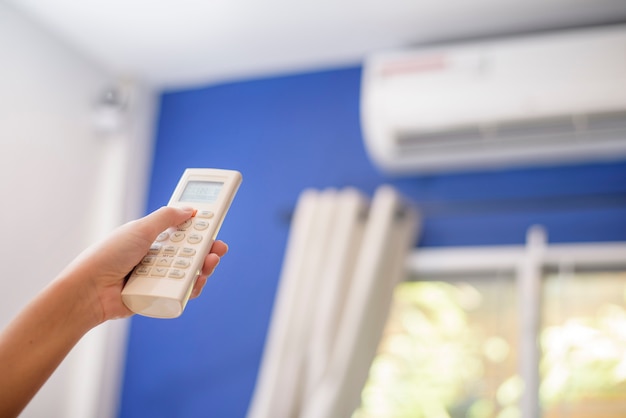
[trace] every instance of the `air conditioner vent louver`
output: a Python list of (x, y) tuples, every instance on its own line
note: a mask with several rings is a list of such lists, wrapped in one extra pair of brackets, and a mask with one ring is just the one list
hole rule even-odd
[(510, 139), (514, 139), (523, 137), (530, 138), (542, 136), (563, 135), (574, 135), (576, 130), (574, 118), (566, 116), (557, 116), (553, 117), (534, 118), (524, 120), (508, 121), (501, 121), (495, 127), (495, 137), (503, 141)]
[(398, 150), (414, 148), (415, 147), (434, 147), (449, 146), (467, 144), (473, 144), (483, 139), (483, 134), (477, 126), (464, 126), (460, 127), (452, 127), (446, 130), (434, 131), (430, 132), (407, 130), (399, 130), (394, 136), (396, 142), (398, 146)]
[(626, 110), (624, 111), (609, 112), (587, 115), (587, 128), (591, 131), (598, 131), (602, 130), (611, 131), (626, 131)]
[(488, 124), (468, 126), (449, 127), (445, 130), (428, 132), (422, 131), (400, 130), (394, 135), (397, 145), (397, 153), (445, 150), (450, 148), (471, 150), (481, 146), (494, 146), (498, 147), (515, 146), (532, 146), (536, 147), (551, 146), (557, 143), (568, 143), (574, 140), (596, 136), (601, 140), (609, 135), (617, 141), (626, 140), (626, 111), (618, 111), (584, 115), (548, 117), (530, 119), (518, 121), (502, 121), (496, 124)]

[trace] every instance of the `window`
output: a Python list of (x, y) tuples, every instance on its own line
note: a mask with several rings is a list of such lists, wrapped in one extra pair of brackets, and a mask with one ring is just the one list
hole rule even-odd
[[(419, 250), (410, 258), (411, 276), (397, 287), (392, 310), (366, 385), (362, 394), (362, 404), (352, 418), (427, 418), (450, 417), (492, 418), (535, 417), (538, 409), (543, 417), (626, 417), (626, 245), (614, 244), (545, 246), (540, 243), (536, 250), (526, 247)], [(535, 280), (539, 285), (536, 294), (521, 282)]]

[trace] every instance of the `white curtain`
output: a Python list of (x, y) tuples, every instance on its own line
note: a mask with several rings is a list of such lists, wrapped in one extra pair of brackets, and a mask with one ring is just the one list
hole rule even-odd
[(300, 196), (293, 218), (282, 272), (257, 383), (247, 418), (348, 418), (360, 403), (360, 395), (386, 321), (394, 287), (403, 275), (407, 253), (413, 247), (418, 229), (417, 214), (392, 187), (380, 186), (371, 199), (354, 189), (304, 190)]

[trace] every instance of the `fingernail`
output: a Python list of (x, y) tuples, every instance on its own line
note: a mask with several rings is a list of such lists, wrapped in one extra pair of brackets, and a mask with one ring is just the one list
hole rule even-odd
[(191, 216), (195, 216), (196, 212), (197, 214), (197, 209), (196, 209), (192, 207), (181, 207), (180, 209), (191, 214)]

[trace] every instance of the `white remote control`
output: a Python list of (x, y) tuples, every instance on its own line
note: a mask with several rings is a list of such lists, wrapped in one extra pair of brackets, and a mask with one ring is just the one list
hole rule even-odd
[(197, 278), (200, 273), (206, 256), (209, 252), (242, 180), (242, 176), (238, 171), (217, 169), (187, 169), (183, 174), (168, 204), (175, 207), (192, 207), (197, 210), (196, 214), (186, 222), (162, 232), (152, 245), (148, 253), (135, 268), (129, 278), (122, 292), (123, 303), (132, 311), (141, 315), (159, 318), (175, 318), (182, 314)]

